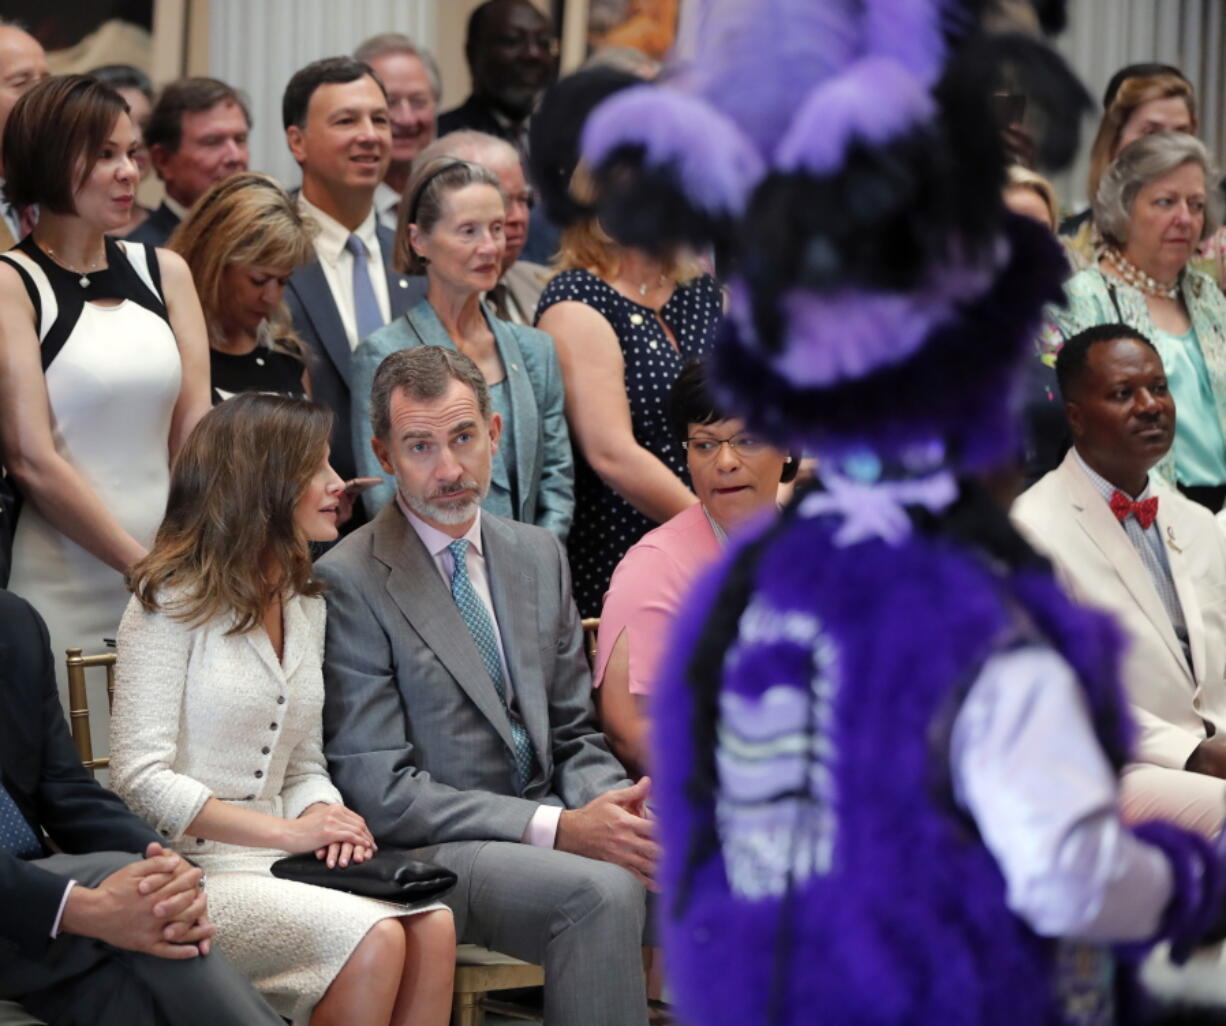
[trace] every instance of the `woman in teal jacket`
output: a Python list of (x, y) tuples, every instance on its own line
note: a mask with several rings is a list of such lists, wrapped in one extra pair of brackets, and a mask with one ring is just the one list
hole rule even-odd
[(562, 378), (553, 340), (544, 332), (498, 319), (480, 298), (496, 284), (502, 269), (504, 200), (496, 177), (483, 166), (441, 157), (416, 170), (405, 194), (397, 251), (406, 273), (425, 273), (428, 283), (427, 297), (402, 317), (368, 336), (355, 350), (351, 362), (352, 427), (358, 474), (383, 479), (362, 497), (371, 517), (395, 497), (394, 479), (382, 470), (371, 449), (370, 388), (381, 360), (395, 351), (417, 345), (445, 345), (464, 353), (478, 365), (490, 387), (493, 409), (503, 417), (503, 431), (492, 469), (492, 483), (482, 507), (492, 513), (547, 528), (565, 540), (572, 518), (574, 498), (571, 446), (565, 418)]

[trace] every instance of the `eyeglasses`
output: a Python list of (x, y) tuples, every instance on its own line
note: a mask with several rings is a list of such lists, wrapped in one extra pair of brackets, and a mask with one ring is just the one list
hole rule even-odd
[(393, 110), (406, 105), (412, 113), (419, 113), (435, 108), (435, 100), (431, 94), (416, 94), (390, 95), (388, 101), (389, 110)]
[(728, 438), (720, 439), (707, 436), (691, 437), (682, 442), (682, 448), (704, 461), (713, 460), (726, 443), (738, 458), (751, 458), (763, 452), (768, 446), (768, 442), (758, 437), (744, 434)]

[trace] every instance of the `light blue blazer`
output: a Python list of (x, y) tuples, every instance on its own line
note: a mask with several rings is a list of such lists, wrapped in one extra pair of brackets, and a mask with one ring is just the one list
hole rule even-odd
[[(513, 433), (519, 507), (514, 509), (508, 480), (494, 477), (483, 508), (495, 514), (550, 529), (564, 541), (572, 521), (574, 502), (574, 477), (571, 445), (564, 413), (564, 391), (557, 354), (551, 336), (537, 329), (510, 323), (495, 317), (483, 302), (482, 311), (494, 335), (497, 349), (506, 372), (511, 413), (504, 430)], [(378, 365), (391, 353), (418, 345), (438, 345), (456, 348), (427, 300), (423, 299), (404, 315), (365, 338), (353, 353), (350, 366), (352, 435), (357, 475), (383, 478), (383, 482), (362, 495), (368, 516), (372, 518), (395, 497), (395, 480), (383, 471), (371, 448), (370, 391)]]

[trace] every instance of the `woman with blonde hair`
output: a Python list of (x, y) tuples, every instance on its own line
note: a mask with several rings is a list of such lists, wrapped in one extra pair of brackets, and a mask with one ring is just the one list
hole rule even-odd
[[(1161, 132), (1196, 133), (1198, 128), (1195, 98), (1192, 86), (1178, 69), (1170, 65), (1145, 63), (1126, 66), (1115, 73), (1105, 91), (1103, 116), (1091, 148), (1086, 194), (1092, 204), (1098, 192), (1099, 184), (1108, 167), (1128, 144), (1145, 135)], [(1065, 220), (1060, 227), (1060, 235), (1068, 237), (1066, 244), (1072, 258), (1082, 266), (1087, 266), (1095, 260), (1102, 241), (1095, 228), (1091, 209)]]
[(1059, 207), (1053, 186), (1045, 177), (1021, 165), (1013, 164), (1008, 167), (1003, 194), (1004, 205), (1013, 212), (1034, 219), (1055, 233), (1058, 221)]
[(301, 215), (296, 204), (273, 178), (254, 172), (240, 172), (222, 180), (201, 197), (169, 241), (168, 247), (182, 256), (190, 268), (203, 307), (209, 335), (213, 404), (241, 392), (255, 391), (301, 397), (311, 394), (304, 349), (294, 332), (282, 295), (293, 271), (316, 257), (312, 244), (313, 226)]
[(598, 616), (613, 572), (631, 546), (652, 528), (696, 503), (683, 449), (672, 431), (667, 413), (669, 390), (685, 365), (707, 353), (722, 312), (720, 286), (692, 260), (679, 255), (663, 259), (618, 245), (592, 216), (575, 221), (563, 231), (556, 275), (544, 289), (537, 311), (537, 325), (552, 336), (557, 346), (566, 394), (567, 417), (575, 447), (575, 516), (568, 545), (576, 600), (583, 617)]
[(151, 551), (129, 574), (134, 593), (120, 627), (111, 762), (113, 787), (179, 851), (205, 868), (218, 945), (279, 1012), (297, 1025), (443, 1026), (449, 1014), (454, 957), (454, 926), (442, 905), (409, 906), (382, 902), (272, 876), (271, 864), (288, 853), (312, 852), (338, 872), (370, 857), (377, 845), (361, 816), (346, 808), (328, 773), (322, 748), (323, 654), (326, 608), (313, 575), (308, 543), (334, 540), (343, 484), (328, 463), (332, 413), (310, 401), (248, 392), (220, 405), (204, 416), (175, 461), (167, 511)]

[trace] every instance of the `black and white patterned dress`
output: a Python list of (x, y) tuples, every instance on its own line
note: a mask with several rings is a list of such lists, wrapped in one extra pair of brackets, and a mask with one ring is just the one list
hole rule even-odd
[[(105, 239), (106, 267), (86, 275), (67, 270), (45, 255), (29, 235), (1, 258), (17, 268), (35, 311), (34, 330), (39, 337), (54, 447), (130, 536), (143, 546), (151, 545), (165, 511), (169, 487), (169, 437), (174, 408), (180, 394), (182, 366), (163, 296), (159, 266), (154, 247)], [(130, 595), (123, 575), (55, 527), (33, 502), (25, 502), (16, 527), (9, 589), (34, 605), (47, 622), (63, 707), (69, 709), (63, 653), (70, 645), (91, 653), (103, 651), (105, 638), (113, 638)], [(107, 703), (92, 703), (90, 714), (96, 756), (107, 755)]]
[[(691, 485), (683, 451), (668, 424), (668, 392), (684, 365), (709, 351), (721, 315), (722, 297), (715, 279), (705, 275), (677, 288), (659, 313), (677, 341), (677, 349), (671, 344), (654, 311), (627, 298), (589, 271), (576, 269), (563, 272), (549, 282), (538, 304), (537, 319), (554, 303), (576, 300), (594, 309), (610, 323), (618, 339), (625, 361), (625, 383), (635, 440), (672, 470), (687, 486)], [(575, 447), (575, 514), (568, 545), (575, 597), (582, 617), (598, 616), (613, 570), (631, 546), (655, 524), (602, 482)]]

